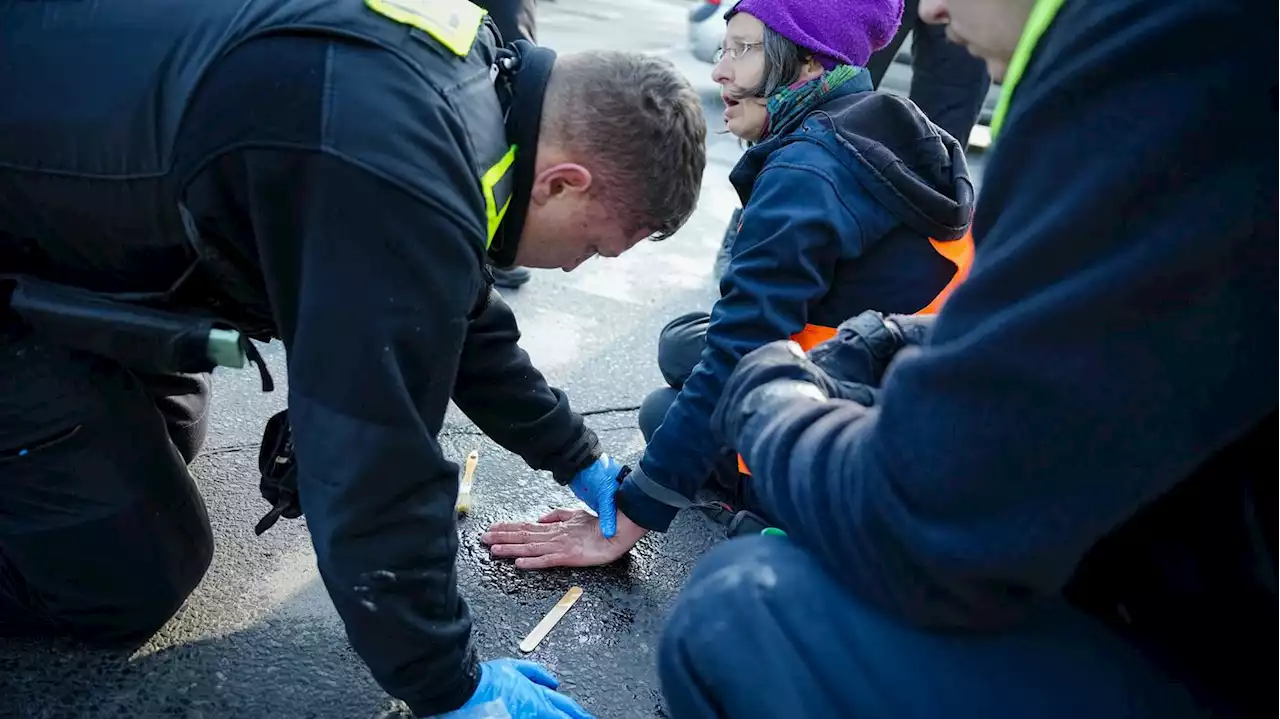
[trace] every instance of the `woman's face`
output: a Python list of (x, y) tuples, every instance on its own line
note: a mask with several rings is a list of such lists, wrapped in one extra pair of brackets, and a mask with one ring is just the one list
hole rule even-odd
[[(765, 26), (759, 19), (745, 12), (738, 12), (728, 22), (721, 55), (712, 72), (712, 79), (722, 87), (721, 96), (725, 105), (724, 118), (727, 129), (733, 134), (747, 141), (757, 141), (763, 136), (768, 120), (766, 98), (755, 97), (752, 93), (759, 88), (768, 70), (764, 42)], [(823, 68), (814, 58), (808, 58), (800, 68), (796, 77), (788, 78), (789, 83), (807, 81), (822, 75)]]
[(712, 71), (712, 79), (722, 87), (721, 96), (725, 106), (723, 118), (728, 130), (737, 137), (750, 141), (758, 141), (762, 135), (767, 121), (766, 100), (750, 95), (763, 81), (765, 70), (763, 46), (764, 24), (755, 17), (744, 12), (738, 12), (728, 21), (721, 56)]

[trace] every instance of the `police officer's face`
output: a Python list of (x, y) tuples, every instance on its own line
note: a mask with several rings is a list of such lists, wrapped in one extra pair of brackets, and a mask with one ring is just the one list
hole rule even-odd
[[(537, 171), (523, 230), (515, 261), (518, 265), (534, 268), (559, 268), (565, 271), (571, 271), (593, 256), (617, 257), (649, 235), (647, 231), (628, 233), (618, 218), (618, 214), (607, 207), (591, 192), (592, 176), (586, 168), (571, 162), (549, 162)], [(538, 155), (553, 154), (541, 147)]]
[(985, 60), (992, 80), (1002, 82), (1035, 0), (920, 0), (919, 16), (922, 21), (931, 24), (946, 24), (948, 40), (966, 48), (972, 54)]

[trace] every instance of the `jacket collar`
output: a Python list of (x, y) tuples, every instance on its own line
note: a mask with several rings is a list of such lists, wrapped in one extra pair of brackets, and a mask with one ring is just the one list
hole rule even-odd
[(556, 56), (553, 50), (522, 40), (517, 40), (499, 52), (497, 64), (499, 75), (497, 86), (504, 113), (507, 141), (517, 148), (512, 170), (514, 174), (510, 205), (488, 251), (489, 259), (499, 267), (509, 267), (514, 263), (529, 204), (534, 175), (544, 97)]

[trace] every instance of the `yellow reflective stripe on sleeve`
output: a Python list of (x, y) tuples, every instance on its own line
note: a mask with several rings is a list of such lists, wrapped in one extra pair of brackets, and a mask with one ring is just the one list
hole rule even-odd
[(499, 183), (506, 175), (514, 161), (517, 149), (516, 145), (511, 145), (502, 158), (482, 175), (481, 182), (486, 206), (487, 230), (486, 250), (490, 246), (510, 204), (511, 198), (511, 192), (507, 193), (500, 210), (497, 206), (497, 200), (495, 196), (495, 189)]
[(1011, 59), (1002, 83), (1001, 93), (989, 126), (992, 143), (994, 142), (1002, 125), (1015, 89), (1037, 45), (1054, 20), (1061, 7), (1065, 4), (1065, 0), (1036, 0)]
[(468, 0), (365, 0), (367, 7), (393, 20), (425, 32), (445, 47), (460, 57), (467, 57), (478, 35), (486, 11)]

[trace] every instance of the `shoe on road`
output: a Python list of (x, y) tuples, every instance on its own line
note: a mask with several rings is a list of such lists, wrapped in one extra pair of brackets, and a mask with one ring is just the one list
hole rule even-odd
[(495, 267), (491, 267), (491, 272), (494, 278), (495, 285), (506, 288), (517, 288), (528, 282), (531, 278), (531, 272), (526, 268), (518, 266), (514, 266), (506, 269)]

